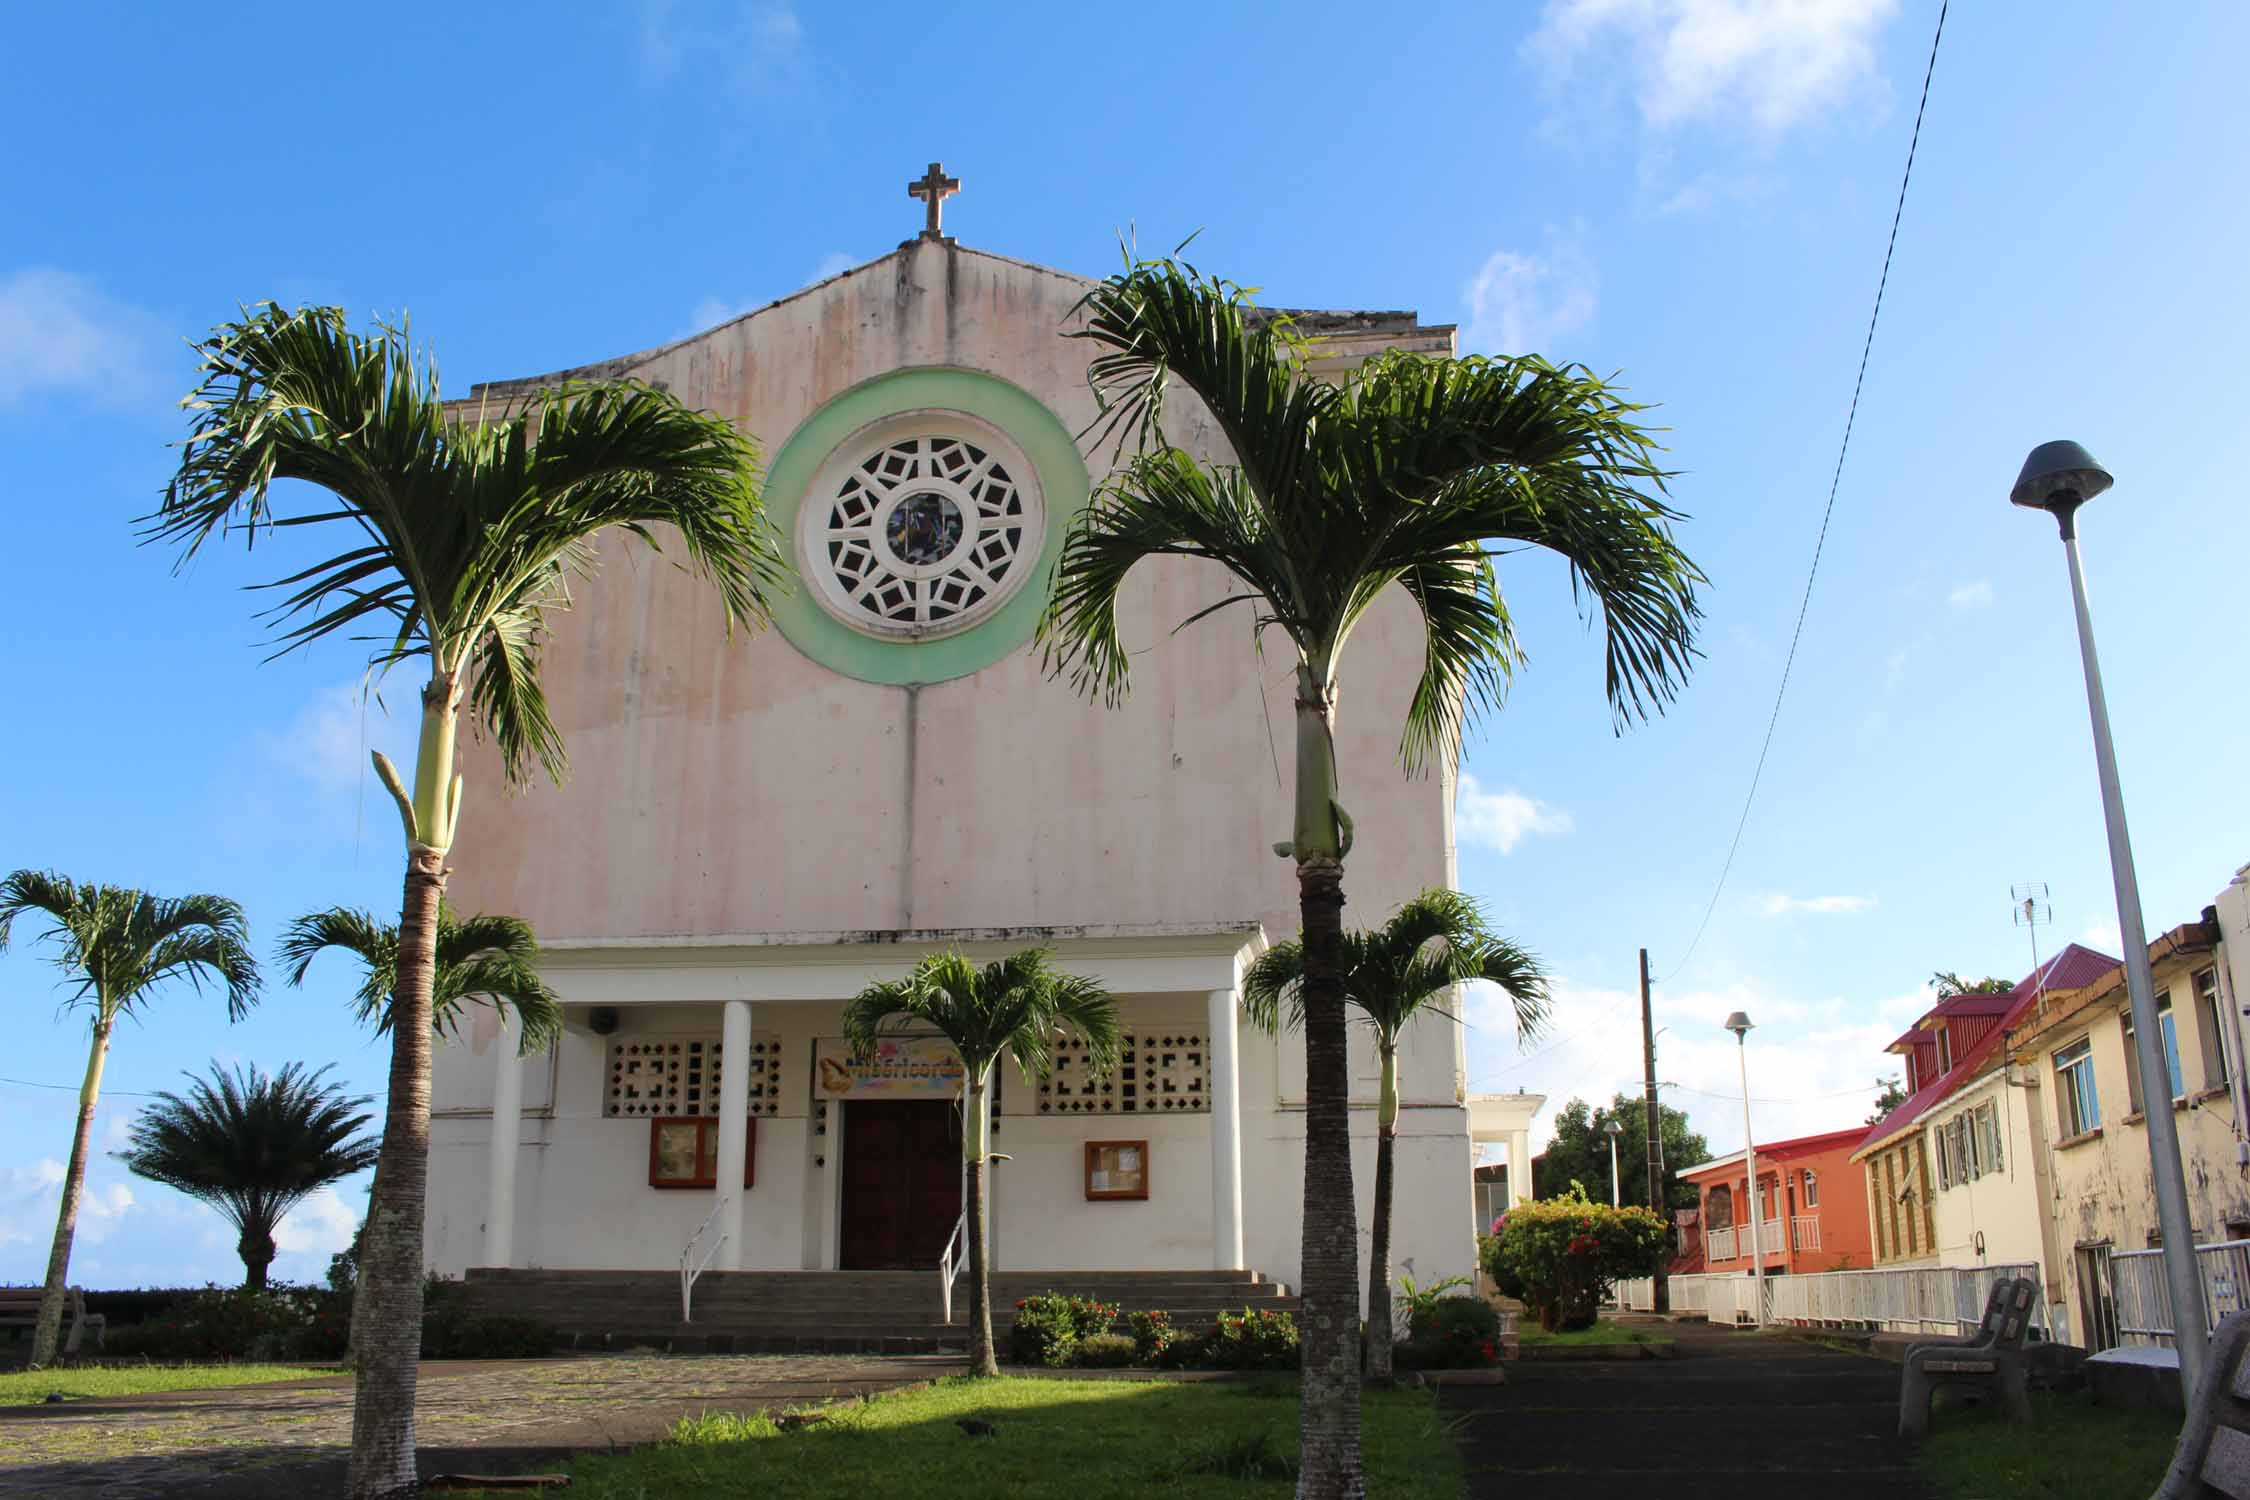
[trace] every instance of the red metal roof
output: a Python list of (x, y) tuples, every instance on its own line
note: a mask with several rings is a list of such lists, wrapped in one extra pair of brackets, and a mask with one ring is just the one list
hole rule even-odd
[(2074, 943), (2067, 946), (2003, 994), (1954, 996), (1934, 1007), (1923, 1018), (1998, 1014), (2001, 1020), (1971, 1046), (1956, 1052), (1953, 1068), (1928, 1083), (1866, 1131), (1857, 1150), (1865, 1150), (1897, 1134), (1978, 1075), (1984, 1062), (2001, 1043), (2009, 1029), (2035, 1004), (2042, 991), (2072, 989), (2095, 982), (2120, 966), (2121, 961)]
[[(1857, 1139), (1864, 1133), (1864, 1127), (1855, 1127), (1771, 1143), (1761, 1143), (1755, 1149), (1762, 1165), (1792, 1160), (1834, 1149), (1837, 1145)], [(1709, 1163), (1682, 1170), (1678, 1175), (1685, 1180), (1698, 1180), (1703, 1176), (1730, 1169), (1739, 1170), (1742, 1153), (1738, 1150)]]

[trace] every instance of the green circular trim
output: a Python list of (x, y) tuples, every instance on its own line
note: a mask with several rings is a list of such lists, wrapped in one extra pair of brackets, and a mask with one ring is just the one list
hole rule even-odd
[(784, 444), (770, 467), (765, 491), (768, 515), (793, 556), (799, 510), (808, 487), (829, 455), (852, 433), (895, 414), (922, 409), (956, 410), (977, 417), (1001, 430), (1021, 447), (1036, 469), (1046, 515), (1046, 536), (1032, 576), (989, 617), (956, 634), (925, 641), (882, 640), (862, 633), (830, 614), (817, 600), (813, 583), (803, 578), (775, 612), (776, 626), (797, 649), (819, 664), (862, 681), (888, 685), (932, 683), (966, 675), (992, 665), (1031, 640), (1047, 602), (1067, 531), (1088, 503), (1091, 481), (1071, 433), (1047, 407), (1021, 388), (991, 375), (957, 368), (921, 368), (881, 375), (836, 397), (809, 416)]

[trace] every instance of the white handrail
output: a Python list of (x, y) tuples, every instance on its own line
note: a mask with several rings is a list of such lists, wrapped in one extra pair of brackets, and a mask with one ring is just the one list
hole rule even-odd
[(952, 1323), (953, 1284), (963, 1268), (964, 1254), (957, 1254), (957, 1250), (966, 1252), (967, 1212), (964, 1208), (950, 1234), (941, 1257), (939, 1269), (940, 1278), (941, 1320), (946, 1326)]
[(710, 1213), (684, 1246), (679, 1260), (683, 1323), (692, 1322), (691, 1302), (693, 1285), (717, 1254), (725, 1242), (726, 1236), (723, 1232), (713, 1242), (701, 1261), (692, 1264), (697, 1244), (710, 1229), (724, 1203), (723, 1194), (719, 1203), (715, 1203)]

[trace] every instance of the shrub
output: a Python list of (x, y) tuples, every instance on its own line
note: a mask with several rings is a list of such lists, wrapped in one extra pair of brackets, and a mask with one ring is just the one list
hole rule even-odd
[(212, 1288), (178, 1295), (169, 1307), (142, 1322), (107, 1333), (103, 1353), (119, 1357), (141, 1356), (156, 1361), (262, 1361), (340, 1356), (349, 1320), (349, 1302), (319, 1289), (279, 1286), (260, 1290)]
[(1084, 1340), (1108, 1331), (1118, 1316), (1117, 1304), (1051, 1292), (1023, 1299), (1016, 1304), (1014, 1323), (1010, 1333), (1010, 1355), (1014, 1363), (1062, 1367), (1071, 1363), (1076, 1345)]
[(1126, 1321), (1133, 1342), (1136, 1362), (1158, 1366), (1165, 1363), (1167, 1354), (1187, 1336), (1173, 1325), (1169, 1311), (1139, 1311), (1128, 1315)]
[(1525, 1300), (1525, 1286), (1520, 1276), (1505, 1261), (1502, 1255), (1503, 1231), (1508, 1216), (1503, 1215), (1494, 1221), (1493, 1233), (1479, 1237), (1479, 1264), (1501, 1295), (1519, 1301)]
[(1414, 1368), (1473, 1368), (1494, 1365), (1499, 1359), (1500, 1323), (1498, 1312), (1483, 1299), (1470, 1296), (1436, 1298), (1424, 1308), (1418, 1309), (1410, 1324), (1409, 1343), (1418, 1346)]
[(1137, 1350), (1135, 1340), (1131, 1337), (1107, 1333), (1098, 1333), (1078, 1341), (1074, 1349), (1073, 1364), (1088, 1368), (1117, 1368), (1135, 1363)]
[(1246, 1307), (1242, 1314), (1222, 1314), (1204, 1343), (1202, 1363), (1225, 1369), (1290, 1369), (1300, 1364), (1299, 1335), (1292, 1315), (1284, 1311)]
[(1589, 1202), (1576, 1182), (1564, 1196), (1521, 1203), (1502, 1218), (1495, 1254), (1499, 1266), (1522, 1285), (1519, 1295), (1547, 1331), (1588, 1327), (1594, 1322), (1596, 1305), (1618, 1277), (1646, 1273), (1668, 1241), (1665, 1223), (1643, 1207), (1614, 1208)]
[(432, 1276), (426, 1283), (421, 1356), (426, 1359), (495, 1359), (544, 1357), (553, 1353), (556, 1338), (552, 1328), (539, 1320), (516, 1315), (471, 1312), (462, 1285)]

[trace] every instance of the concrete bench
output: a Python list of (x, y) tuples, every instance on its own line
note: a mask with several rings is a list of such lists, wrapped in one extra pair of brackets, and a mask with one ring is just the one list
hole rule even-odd
[[(66, 1328), (62, 1350), (63, 1354), (76, 1354), (80, 1348), (85, 1331), (90, 1327), (94, 1333), (99, 1348), (106, 1338), (106, 1319), (104, 1315), (87, 1313), (82, 1288), (70, 1288), (66, 1293), (64, 1312)], [(0, 1328), (35, 1328), (44, 1289), (32, 1288), (0, 1288)]]
[(2250, 1363), (2244, 1352), (2250, 1345), (2250, 1312), (2238, 1312), (2223, 1320), (2210, 1344), (2206, 1364), (2190, 1401), (2175, 1458), (2153, 1500), (2203, 1500), (2219, 1496), (2250, 1500)]
[(2027, 1424), (2031, 1418), (2028, 1390), (2028, 1375), (2023, 1347), (2037, 1293), (2035, 1284), (2027, 1278), (2002, 1278), (1992, 1288), (1977, 1332), (1965, 1339), (1934, 1341), (1910, 1346), (1904, 1355), (1900, 1394), (1899, 1436), (1915, 1442), (1926, 1436), (1936, 1389), (1947, 1386), (1968, 1387), (1997, 1394), (2009, 1418)]

